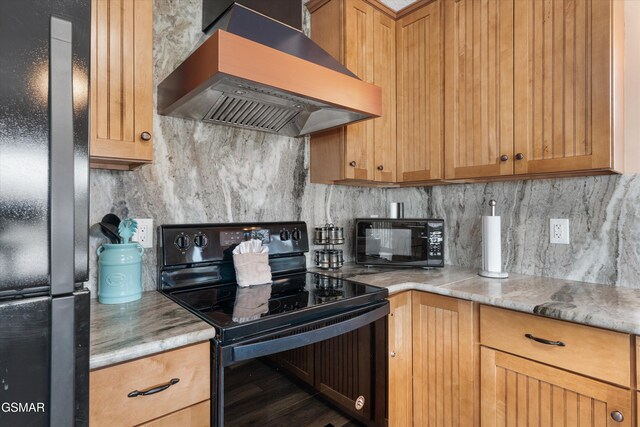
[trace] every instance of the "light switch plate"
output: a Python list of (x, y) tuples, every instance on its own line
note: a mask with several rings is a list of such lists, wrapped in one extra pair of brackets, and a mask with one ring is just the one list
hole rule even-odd
[(144, 219), (135, 218), (138, 224), (138, 227), (131, 240), (137, 242), (144, 248), (153, 248), (153, 219), (148, 218)]
[(569, 219), (555, 219), (551, 218), (550, 221), (550, 243), (555, 244), (570, 244)]

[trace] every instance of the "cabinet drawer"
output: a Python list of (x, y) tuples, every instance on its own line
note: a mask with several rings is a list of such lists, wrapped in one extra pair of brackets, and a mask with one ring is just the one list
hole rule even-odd
[(208, 400), (162, 417), (141, 425), (138, 427), (172, 427), (176, 426), (185, 427), (209, 427), (211, 418), (210, 407), (210, 400)]
[[(480, 315), (480, 326), (481, 344), (568, 370), (628, 387), (631, 381), (631, 341), (629, 335), (587, 326), (486, 306), (481, 306)], [(539, 338), (559, 343), (555, 344), (536, 342), (531, 338)]]
[[(90, 375), (90, 422), (92, 426), (128, 426), (140, 424), (204, 401), (210, 398), (210, 344), (206, 342), (94, 371)], [(180, 379), (177, 383), (160, 392), (145, 396), (127, 397), (134, 390), (142, 391), (165, 384), (175, 378)]]

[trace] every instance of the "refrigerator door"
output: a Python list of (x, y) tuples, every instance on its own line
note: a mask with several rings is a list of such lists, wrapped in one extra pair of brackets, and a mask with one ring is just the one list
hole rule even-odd
[(0, 426), (47, 426), (49, 421), (49, 366), (51, 329), (50, 331), (51, 299), (46, 297), (7, 302), (0, 302), (0, 401), (3, 406), (0, 410)]
[(42, 297), (0, 302), (0, 405), (0, 426), (62, 426), (88, 426), (89, 412), (89, 291), (83, 290), (61, 298)]
[(50, 100), (51, 84), (60, 82), (60, 76), (50, 76), (51, 15), (63, 17), (73, 24), (71, 48), (72, 52), (71, 77), (73, 98), (65, 100), (72, 113), (70, 140), (73, 156), (73, 186), (64, 190), (73, 195), (73, 216), (65, 219), (73, 230), (73, 246), (70, 250), (73, 255), (73, 279), (63, 283), (80, 283), (87, 280), (88, 261), (88, 108), (90, 47), (90, 0), (1, 0), (0, 5), (0, 121), (0, 298), (39, 292), (44, 295), (50, 292), (50, 259), (56, 256), (58, 240), (52, 240), (61, 221), (52, 222), (53, 203), (50, 197), (56, 178), (52, 173), (52, 144), (58, 144), (51, 139), (54, 114)]

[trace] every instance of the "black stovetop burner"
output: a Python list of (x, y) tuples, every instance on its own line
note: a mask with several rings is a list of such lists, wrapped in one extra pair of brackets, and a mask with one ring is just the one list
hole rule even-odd
[[(203, 224), (187, 225), (164, 225), (160, 227), (159, 250), (159, 290), (212, 325), (216, 327), (216, 340), (224, 344), (310, 322), (384, 300), (388, 294), (386, 289), (306, 271), (306, 258), (304, 254), (309, 250), (306, 224), (302, 222), (282, 223)], [(273, 284), (242, 288), (236, 285), (231, 252), (238, 243), (249, 239), (260, 239), (269, 249), (269, 261), (273, 275)]]
[[(347, 307), (352, 308), (385, 298), (387, 290), (343, 279), (338, 279), (310, 272), (274, 277), (273, 284), (242, 288), (234, 284), (203, 286), (193, 289), (178, 290), (166, 293), (174, 300), (216, 327), (218, 338), (223, 341), (249, 337), (257, 333), (303, 323), (336, 313)], [(246, 315), (247, 310), (255, 309), (254, 316), (240, 317), (236, 315), (239, 309)], [(247, 302), (244, 306), (239, 306), (240, 298)], [(326, 283), (331, 283), (331, 288)]]

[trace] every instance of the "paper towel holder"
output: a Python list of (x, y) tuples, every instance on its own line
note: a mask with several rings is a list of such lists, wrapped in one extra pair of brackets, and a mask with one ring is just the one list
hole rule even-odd
[[(485, 253), (489, 251), (488, 246), (486, 246), (486, 242), (487, 236), (484, 235), (485, 231), (485, 222), (489, 222), (487, 218), (496, 217), (495, 209), (497, 202), (493, 199), (489, 201), (489, 205), (491, 208), (491, 215), (488, 217), (483, 217), (483, 236), (482, 251), (483, 249), (482, 258), (482, 268), (478, 273), (480, 276), (490, 278), (508, 278), (509, 276), (508, 272), (502, 271), (501, 244), (501, 240), (498, 235), (497, 251), (494, 247), (495, 252), (491, 255), (500, 257), (500, 271), (493, 271), (489, 270), (488, 261), (489, 254)], [(498, 232), (500, 232), (499, 226), (500, 222), (500, 216), (497, 217), (498, 228)]]

